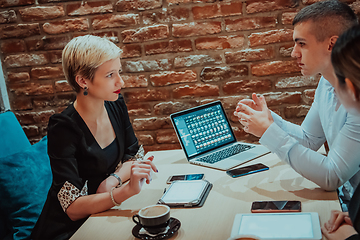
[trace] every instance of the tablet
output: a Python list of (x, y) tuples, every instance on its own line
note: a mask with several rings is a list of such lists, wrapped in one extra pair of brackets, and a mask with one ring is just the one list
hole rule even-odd
[(242, 214), (237, 214), (235, 217), (231, 234), (231, 237), (239, 235), (254, 235), (262, 239), (267, 239), (272, 240), (276, 239), (287, 240), (317, 240), (322, 239), (321, 231), (318, 213), (314, 212), (302, 212), (300, 213), (264, 213)]
[(186, 204), (191, 205), (195, 205), (199, 204), (202, 198), (206, 191), (206, 190), (210, 183), (206, 180), (180, 181), (174, 181), (167, 190), (159, 201), (160, 202), (171, 206), (186, 205)]

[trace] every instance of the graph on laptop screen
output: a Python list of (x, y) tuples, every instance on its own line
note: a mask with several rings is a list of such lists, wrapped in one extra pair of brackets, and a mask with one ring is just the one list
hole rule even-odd
[(184, 147), (187, 154), (190, 157), (203, 152), (210, 150), (214, 148), (230, 142), (235, 139), (232, 133), (223, 111), (220, 105), (210, 106), (210, 107), (199, 110), (195, 112), (191, 112), (185, 115), (179, 116), (174, 119), (174, 122), (179, 130), (179, 135)]

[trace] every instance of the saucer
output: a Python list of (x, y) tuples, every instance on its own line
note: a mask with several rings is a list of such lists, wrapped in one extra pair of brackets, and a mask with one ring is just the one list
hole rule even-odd
[(169, 228), (167, 232), (156, 235), (155, 236), (146, 234), (141, 234), (139, 233), (142, 227), (139, 225), (135, 225), (135, 226), (132, 230), (132, 234), (137, 238), (144, 240), (159, 240), (169, 238), (175, 234), (177, 232), (181, 225), (180, 221), (178, 219), (171, 217), (169, 221)]

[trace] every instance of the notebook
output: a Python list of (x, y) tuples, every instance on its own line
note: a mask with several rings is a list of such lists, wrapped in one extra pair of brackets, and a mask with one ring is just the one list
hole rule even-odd
[(237, 142), (220, 100), (209, 103), (169, 115), (180, 143), (187, 159), (190, 163), (222, 170), (227, 170), (270, 152), (266, 147), (260, 145), (254, 144)]

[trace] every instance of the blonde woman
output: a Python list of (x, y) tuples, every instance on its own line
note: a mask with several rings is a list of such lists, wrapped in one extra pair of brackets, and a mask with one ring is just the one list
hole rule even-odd
[[(63, 71), (68, 82), (76, 92), (76, 100), (65, 109), (62, 113), (53, 115), (49, 120), (48, 129), (48, 150), (53, 176), (53, 182), (41, 215), (32, 233), (32, 239), (69, 239), (90, 215), (107, 210), (140, 192), (143, 181), (150, 183), (150, 172), (158, 170), (150, 160), (140, 161), (132, 161), (139, 150), (138, 142), (130, 122), (124, 100), (120, 93), (124, 83), (120, 75), (121, 69), (120, 56), (121, 50), (113, 43), (106, 39), (90, 35), (73, 38), (65, 47), (62, 55)], [(129, 180), (126, 184), (122, 183)]]

